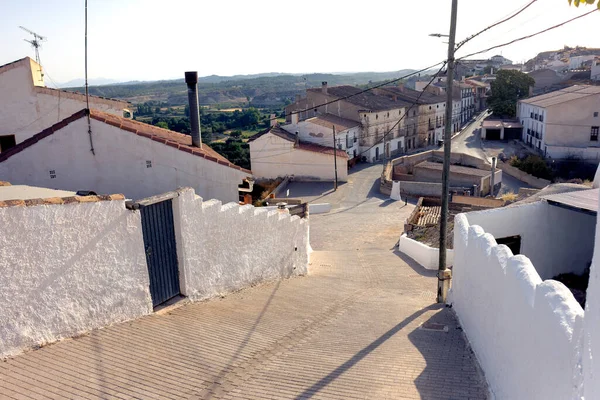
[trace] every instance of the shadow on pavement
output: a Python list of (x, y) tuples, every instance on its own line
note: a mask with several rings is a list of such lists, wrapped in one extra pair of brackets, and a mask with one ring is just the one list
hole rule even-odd
[[(440, 309), (441, 305), (433, 304), (414, 313), (390, 329), (378, 338), (328, 374), (310, 387), (305, 390), (299, 395), (295, 397), (296, 400), (305, 399), (309, 399), (318, 394), (322, 390), (359, 362), (405, 327), (424, 313), (430, 310)], [(439, 353), (437, 356), (439, 360)]]
[(430, 277), (437, 277), (437, 270), (430, 270), (426, 269), (414, 260), (406, 255), (396, 248), (393, 253), (397, 256), (408, 265), (417, 273), (423, 276)]

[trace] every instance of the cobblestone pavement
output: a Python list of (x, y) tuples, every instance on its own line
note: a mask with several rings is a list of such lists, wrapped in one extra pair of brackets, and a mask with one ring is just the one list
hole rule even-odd
[[(412, 209), (412, 205), (387, 201), (371, 190), (381, 166), (363, 167), (334, 196), (337, 205), (330, 214), (311, 216), (311, 242), (315, 251), (312, 255), (309, 275), (249, 288), (219, 299), (188, 305), (95, 331), (75, 339), (53, 344), (0, 363), (0, 398), (6, 399), (310, 399), (484, 399), (487, 391), (452, 311), (434, 304), (436, 277), (408, 259), (404, 259), (393, 250), (404, 219)], [(420, 328), (426, 322), (435, 322), (448, 327), (447, 332)]]

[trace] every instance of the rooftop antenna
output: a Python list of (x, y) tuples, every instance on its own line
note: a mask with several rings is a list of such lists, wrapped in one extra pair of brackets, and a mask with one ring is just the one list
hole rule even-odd
[(40, 61), (39, 52), (39, 48), (41, 47), (41, 43), (46, 40), (46, 38), (22, 26), (18, 27), (27, 32), (33, 36), (33, 40), (31, 40), (23, 39), (27, 42), (30, 43), (35, 50), (36, 62), (41, 65)]

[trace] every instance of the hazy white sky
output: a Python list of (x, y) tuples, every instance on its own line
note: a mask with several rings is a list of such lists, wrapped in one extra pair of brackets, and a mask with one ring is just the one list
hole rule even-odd
[[(345, 0), (89, 0), (89, 77), (117, 79), (121, 81), (170, 79), (182, 77), (185, 70), (197, 70), (201, 76), (213, 74), (226, 75), (268, 72), (323, 72), (390, 71), (406, 68), (422, 68), (445, 58), (446, 46), (441, 39), (429, 37), (429, 33), (448, 33), (450, 0), (371, 0), (365, 1)], [(21, 25), (48, 37), (41, 51), (41, 60), (48, 75), (57, 83), (84, 77), (84, 0), (0, 0), (0, 65), (34, 54), (29, 44), (23, 41), (29, 35), (17, 27)], [(589, 7), (570, 7), (567, 0), (540, 0), (515, 19), (491, 30), (464, 46), (458, 56), (489, 47), (545, 28), (593, 9)], [(600, 16), (598, 12), (558, 29), (503, 49), (503, 56), (518, 62), (528, 59), (541, 51), (576, 45), (600, 47), (597, 33)], [(530, 0), (459, 0), (457, 39), (462, 39), (524, 6)]]

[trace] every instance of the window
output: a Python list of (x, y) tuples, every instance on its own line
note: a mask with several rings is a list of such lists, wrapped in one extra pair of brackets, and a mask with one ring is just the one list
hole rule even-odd
[(536, 114), (538, 113), (534, 114), (534, 119), (537, 120), (538, 120), (538, 114)]
[(387, 112), (387, 116), (389, 119), (389, 112)]
[(543, 114), (540, 114), (539, 117), (539, 121), (542, 122), (543, 122)]
[(533, 118), (534, 117), (534, 113), (532, 111), (530, 114), (530, 118)]
[(593, 115), (594, 117), (598, 117), (599, 113), (600, 112), (594, 112)]
[(598, 141), (598, 136), (600, 127), (596, 126), (592, 126), (591, 129), (591, 135), (590, 140), (593, 141)]
[(5, 151), (11, 148), (12, 147), (16, 146), (16, 142), (15, 135), (6, 135), (4, 136), (0, 136), (0, 152)]
[(376, 114), (376, 121), (378, 118), (378, 114)]

